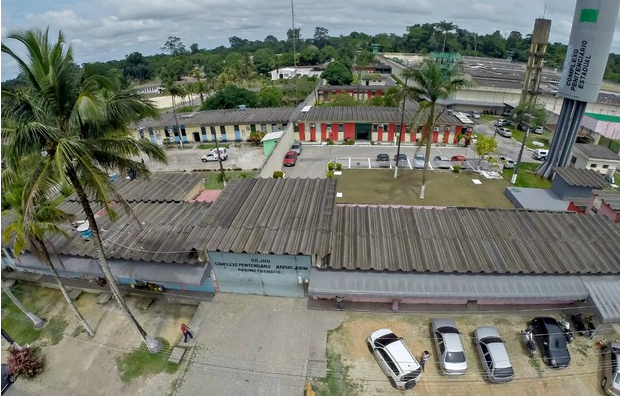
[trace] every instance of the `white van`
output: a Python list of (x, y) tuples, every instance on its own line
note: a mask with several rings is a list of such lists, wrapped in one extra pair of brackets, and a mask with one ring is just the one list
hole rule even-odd
[(549, 150), (545, 149), (537, 149), (533, 151), (532, 157), (535, 159), (543, 161), (546, 160), (548, 153)]

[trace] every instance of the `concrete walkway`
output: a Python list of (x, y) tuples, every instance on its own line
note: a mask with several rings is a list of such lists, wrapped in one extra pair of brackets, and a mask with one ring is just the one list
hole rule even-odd
[(285, 396), (302, 394), (306, 378), (326, 376), (325, 354), (327, 331), (338, 327), (345, 318), (344, 312), (309, 310), (307, 299), (297, 299), (218, 293), (211, 302), (202, 303), (192, 321), (195, 338), (195, 344), (190, 353), (186, 354), (187, 363), (185, 371), (177, 385), (174, 395), (179, 396), (212, 395), (225, 396)]

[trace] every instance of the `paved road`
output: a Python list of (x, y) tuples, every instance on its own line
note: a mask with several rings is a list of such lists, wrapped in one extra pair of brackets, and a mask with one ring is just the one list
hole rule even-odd
[[(516, 161), (518, 157), (519, 151), (521, 146), (521, 142), (519, 142), (513, 138), (505, 138), (498, 134), (496, 137), (498, 143), (497, 154), (501, 155), (505, 155), (512, 158)], [(486, 136), (493, 136), (495, 133), (495, 128), (492, 124), (485, 121), (483, 121), (479, 124), (475, 125), (474, 130), (475, 132), (480, 133)], [(531, 156), (532, 151), (526, 147), (524, 150), (522, 160), (524, 162), (540, 162), (533, 159)]]
[(303, 387), (307, 377), (323, 377), (326, 372), (325, 354), (327, 331), (339, 326), (345, 317), (344, 312), (308, 310), (308, 300), (219, 293), (213, 299), (202, 323), (187, 369), (179, 382), (175, 396), (215, 395), (222, 396), (250, 395), (255, 396), (286, 396), (303, 394)]

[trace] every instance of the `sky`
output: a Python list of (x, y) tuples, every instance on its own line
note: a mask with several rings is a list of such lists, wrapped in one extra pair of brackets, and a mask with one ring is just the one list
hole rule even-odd
[[(188, 49), (193, 42), (206, 49), (229, 44), (228, 37), (235, 36), (250, 40), (263, 40), (268, 34), (284, 40), (288, 29), (292, 27), (290, 0), (4, 0), (1, 4), (1, 31), (3, 43), (16, 50), (20, 47), (14, 40), (7, 40), (5, 35), (16, 29), (27, 28), (50, 29), (51, 36), (55, 38), (60, 29), (73, 48), (75, 61), (79, 64), (86, 62), (121, 59), (136, 50), (144, 55), (162, 53), (161, 48), (169, 36), (178, 36)], [(544, 17), (552, 20), (550, 42), (568, 42), (576, 0), (548, 0), (544, 2), (536, 0), (391, 0), (382, 2), (374, 0), (294, 0), (295, 26), (301, 28), (302, 39), (312, 38), (316, 26), (326, 27), (330, 36), (347, 35), (354, 30), (368, 34), (391, 33), (401, 36), (406, 33), (406, 27), (418, 23), (432, 23), (444, 20), (453, 22), (461, 28), (480, 34), (492, 33), (497, 30), (506, 35), (515, 30), (525, 35), (532, 32), (535, 18)], [(1, 81), (17, 76), (17, 65), (3, 53), (1, 60)], [(620, 22), (617, 22), (611, 52), (620, 53)]]

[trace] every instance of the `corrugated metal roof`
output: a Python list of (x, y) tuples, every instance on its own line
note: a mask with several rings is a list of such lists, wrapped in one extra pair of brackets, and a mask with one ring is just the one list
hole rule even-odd
[[(400, 123), (402, 117), (400, 107), (351, 106), (322, 106), (320, 107), (313, 107), (307, 112), (303, 112), (298, 116), (297, 121), (302, 122), (356, 122), (379, 123)], [(406, 101), (405, 112), (404, 118), (405, 123), (409, 123), (419, 108), (418, 103), (411, 101)], [(462, 125), (456, 117), (448, 115), (447, 112), (442, 112), (438, 119), (437, 123), (441, 125)]]
[(620, 322), (620, 277), (611, 277), (607, 276), (603, 277), (585, 276), (582, 279), (590, 294), (590, 298), (598, 311), (601, 322), (606, 323)]
[[(118, 219), (113, 222), (106, 216), (101, 216), (97, 221), (106, 248), (105, 253), (108, 258), (161, 263), (196, 264), (204, 261), (204, 254), (207, 240), (205, 236), (208, 231), (204, 221), (207, 217), (210, 204), (200, 202), (190, 203), (135, 203), (130, 205), (135, 215), (128, 215), (122, 209), (118, 209)], [(49, 235), (49, 239), (56, 250), (63, 255), (83, 257), (94, 257), (94, 241), (84, 241), (77, 231), (67, 226), (69, 238), (58, 235)], [(68, 213), (76, 213), (78, 221), (84, 219), (82, 208), (77, 202), (65, 202), (60, 207)]]
[(196, 202), (194, 201), (203, 202), (212, 202), (216, 200), (222, 192), (222, 190), (204, 190), (193, 200), (189, 202)]
[(406, 298), (463, 299), (471, 300), (490, 299), (530, 300), (537, 298), (572, 301), (587, 299), (588, 291), (579, 276), (501, 275), (441, 274), (408, 274), (371, 271), (336, 271), (311, 268), (309, 291), (310, 296), (321, 295), (342, 295), (353, 296), (360, 295), (401, 299)]
[(210, 230), (206, 236), (208, 250), (239, 253), (284, 254), (318, 254), (321, 258), (329, 253), (329, 246), (335, 202), (335, 181), (327, 179), (295, 179), (236, 179), (231, 181), (221, 195), (213, 204), (204, 224)]
[[(248, 108), (245, 110), (232, 109), (220, 110), (208, 110), (189, 113), (178, 113), (177, 117), (179, 125), (197, 126), (198, 125), (211, 126), (239, 124), (243, 125), (250, 124), (259, 124), (286, 123), (295, 109), (290, 107), (282, 107), (278, 108)], [(163, 128), (163, 126), (170, 126), (175, 125), (174, 115), (171, 112), (162, 114), (159, 119), (143, 119), (133, 126), (135, 129), (152, 127), (155, 128)]]
[(553, 169), (558, 177), (562, 178), (569, 186), (594, 188), (599, 189), (605, 188), (610, 186), (599, 173), (591, 169), (581, 169), (570, 167), (571, 168), (559, 167), (554, 167)]
[(613, 209), (613, 210), (620, 211), (620, 193), (616, 191), (598, 191), (593, 194), (597, 196), (601, 199)]
[[(117, 193), (121, 196), (128, 202), (179, 202), (188, 201), (196, 197), (203, 188), (204, 182), (204, 178), (202, 174), (198, 173), (157, 173), (152, 175), (147, 179), (142, 179), (130, 180), (126, 178), (118, 179), (114, 184)], [(78, 201), (77, 196), (75, 193), (67, 198), (67, 201)]]
[(580, 151), (589, 158), (594, 159), (602, 159), (609, 160), (620, 161), (620, 156), (608, 148), (604, 146), (596, 145), (593, 144), (575, 143), (574, 148), (575, 149)]
[(348, 269), (456, 273), (507, 274), (620, 274), (620, 229), (607, 219), (574, 213), (458, 208), (435, 210), (408, 208), (389, 208), (348, 206), (344, 207), (338, 206), (335, 214), (330, 263), (326, 266), (335, 269)]

